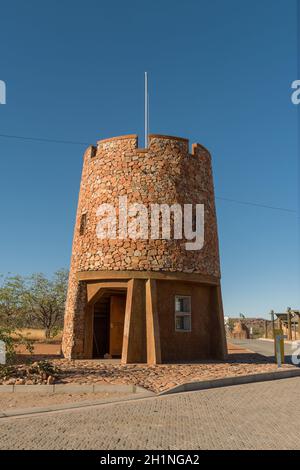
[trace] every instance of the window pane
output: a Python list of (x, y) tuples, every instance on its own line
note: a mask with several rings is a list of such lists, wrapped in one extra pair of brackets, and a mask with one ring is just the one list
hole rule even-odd
[(176, 316), (176, 328), (177, 330), (181, 330), (184, 329), (184, 317), (180, 316)]
[(176, 323), (175, 322), (176, 328), (176, 330), (185, 331), (190, 331), (191, 329), (191, 315), (179, 315), (177, 314), (175, 319)]
[(189, 315), (184, 317), (183, 316), (184, 322), (184, 330), (191, 330), (191, 316)]
[(183, 308), (182, 312), (190, 313), (190, 299), (191, 301), (190, 297), (186, 297), (182, 299), (183, 301)]
[(175, 310), (176, 312), (187, 313), (191, 313), (191, 298), (189, 297), (184, 297), (176, 296), (175, 299)]
[(181, 306), (180, 299), (179, 297), (175, 297), (175, 310), (176, 312), (180, 312), (181, 310)]

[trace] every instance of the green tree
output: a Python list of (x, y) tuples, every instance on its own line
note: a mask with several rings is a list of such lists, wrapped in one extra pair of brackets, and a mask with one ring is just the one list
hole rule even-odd
[(24, 299), (25, 285), (25, 279), (19, 275), (11, 276), (2, 277), (2, 281), (0, 287), (0, 324), (7, 327), (20, 327), (24, 326), (26, 321), (25, 317), (26, 315)]
[(232, 333), (233, 329), (234, 331), (235, 321), (231, 318), (229, 318), (228, 323), (228, 329), (230, 333)]
[(51, 336), (52, 332), (58, 328), (56, 327), (62, 327), (67, 290), (68, 276), (68, 271), (63, 269), (54, 273), (53, 278), (49, 280), (43, 273), (34, 274), (28, 278), (27, 285), (23, 296), (26, 310), (28, 315), (32, 318), (32, 320), (45, 329), (45, 335), (48, 340)]
[(0, 324), (12, 328), (20, 328), (25, 326), (34, 327), (41, 327), (45, 329), (45, 334), (46, 338), (50, 338), (52, 333), (58, 328), (62, 326), (67, 289), (68, 271), (63, 269), (54, 273), (52, 279), (48, 279), (44, 274), (40, 273), (25, 277), (19, 275), (13, 276), (8, 276), (4, 278), (0, 287)]

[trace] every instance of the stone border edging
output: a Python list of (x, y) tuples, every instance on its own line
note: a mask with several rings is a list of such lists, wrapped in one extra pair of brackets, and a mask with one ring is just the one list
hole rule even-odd
[(42, 385), (36, 385), (0, 385), (0, 393), (25, 393), (29, 392), (56, 393), (96, 393), (100, 392), (121, 393), (119, 392), (128, 393), (144, 393), (148, 391), (142, 387), (130, 384), (131, 385), (123, 384), (93, 384), (89, 385), (71, 384), (64, 384)]
[(169, 394), (186, 392), (209, 389), (229, 386), (245, 384), (289, 378), (300, 376), (300, 367), (299, 369), (285, 370), (281, 371), (261, 373), (241, 376), (236, 376), (210, 380), (195, 382), (189, 382), (175, 386), (175, 387), (159, 393), (158, 396), (169, 395)]
[(144, 394), (146, 393), (153, 394), (157, 396), (161, 396), (176, 393), (201, 390), (236, 385), (259, 382), (289, 378), (300, 376), (300, 368), (294, 369), (239, 376), (235, 376), (218, 379), (214, 379), (195, 382), (189, 382), (181, 384), (169, 389), (156, 394), (140, 386), (129, 384), (93, 384), (89, 385), (71, 384), (35, 385), (0, 385), (0, 393), (21, 393), (34, 392), (53, 393), (96, 393), (100, 392)]

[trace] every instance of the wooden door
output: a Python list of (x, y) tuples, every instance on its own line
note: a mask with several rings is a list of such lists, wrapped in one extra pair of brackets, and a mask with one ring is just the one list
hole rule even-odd
[(126, 298), (125, 295), (111, 295), (110, 310), (110, 356), (121, 356), (122, 352), (124, 326)]

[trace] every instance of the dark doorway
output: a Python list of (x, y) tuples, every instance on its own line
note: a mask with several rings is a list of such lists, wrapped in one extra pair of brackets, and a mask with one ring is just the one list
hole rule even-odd
[(105, 354), (109, 353), (109, 338), (110, 316), (110, 298), (105, 298), (96, 303), (94, 307), (94, 322), (93, 345), (93, 358), (103, 358)]

